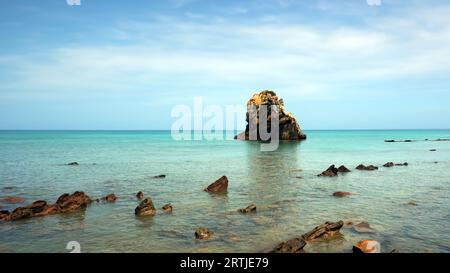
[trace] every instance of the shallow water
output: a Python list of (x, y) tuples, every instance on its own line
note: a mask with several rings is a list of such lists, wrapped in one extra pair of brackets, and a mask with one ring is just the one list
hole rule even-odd
[[(312, 252), (350, 252), (352, 244), (361, 239), (375, 239), (381, 243), (383, 252), (397, 249), (401, 252), (450, 252), (450, 237), (448, 225), (450, 221), (450, 142), (421, 141), (408, 143), (384, 143), (385, 139), (425, 139), (450, 138), (450, 130), (404, 130), (398, 131), (308, 131), (308, 140), (300, 143), (284, 142), (275, 152), (261, 152), (259, 143), (232, 140), (212, 141), (173, 141), (168, 131), (100, 131), (96, 132), (12, 131), (0, 131), (0, 197), (19, 196), (26, 198), (25, 204), (41, 199), (54, 202), (60, 194), (80, 190), (95, 198), (114, 192), (120, 198), (113, 204), (92, 204), (86, 211), (28, 219), (15, 222), (0, 222), (0, 252), (69, 252), (65, 248), (68, 241), (79, 241), (83, 252), (257, 252), (266, 251), (281, 241), (303, 234), (323, 222), (347, 219), (368, 221), (377, 232), (370, 234), (359, 234), (351, 229), (343, 229), (344, 238), (327, 242), (308, 244), (306, 250)], [(134, 209), (138, 204), (135, 195), (140, 190), (152, 198), (158, 209), (166, 203), (173, 203), (174, 213), (141, 218), (134, 217)], [(215, 196), (201, 190), (222, 175), (227, 175), (229, 182), (229, 194)], [(335, 178), (316, 177), (331, 164), (345, 165), (353, 171)], [(194, 230), (202, 225), (216, 232), (212, 240), (199, 242), (194, 239)], [(257, 214), (242, 215), (235, 213), (236, 209), (245, 207), (254, 202), (258, 208)], [(353, 169), (360, 163), (379, 165), (379, 171), (358, 171)], [(410, 163), (407, 167), (384, 168), (380, 166), (389, 161)], [(354, 194), (344, 198), (331, 197), (334, 191), (348, 191)], [(167, 174), (166, 179), (153, 179), (152, 175)], [(9, 210), (19, 206), (1, 203)], [(80, 162), (79, 166), (64, 165), (73, 161)], [(418, 206), (406, 205), (411, 201), (417, 202)]]

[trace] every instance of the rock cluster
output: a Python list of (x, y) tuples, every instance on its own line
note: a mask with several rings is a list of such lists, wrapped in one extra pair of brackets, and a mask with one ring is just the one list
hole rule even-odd
[(350, 172), (350, 170), (343, 165), (342, 165), (338, 168), (335, 167), (335, 165), (331, 165), (328, 169), (324, 171), (320, 174), (317, 176), (326, 177), (332, 177), (337, 176), (339, 172), (343, 173)]
[[(260, 106), (267, 106), (267, 132), (270, 132), (271, 128), (271, 116), (272, 106), (276, 106), (279, 116), (279, 140), (302, 140), (306, 139), (306, 136), (301, 129), (296, 119), (292, 114), (285, 111), (283, 100), (278, 98), (278, 97), (274, 91), (265, 90), (259, 93), (255, 93), (247, 103), (247, 108), (246, 119), (247, 125), (245, 131), (235, 137), (235, 139), (246, 140), (261, 140), (259, 132), (260, 120), (259, 122)], [(250, 130), (250, 125), (251, 120), (254, 120), (256, 125), (256, 139), (251, 139)]]
[(369, 171), (378, 170), (378, 167), (373, 165), (364, 166), (366, 165), (363, 164), (361, 164), (357, 166), (356, 169), (359, 170), (364, 170)]

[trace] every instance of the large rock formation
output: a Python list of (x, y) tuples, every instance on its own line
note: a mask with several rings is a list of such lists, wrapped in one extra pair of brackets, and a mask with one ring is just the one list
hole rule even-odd
[[(267, 105), (267, 131), (270, 132), (271, 128), (271, 106), (273, 105), (278, 106), (279, 118), (279, 140), (302, 140), (306, 139), (306, 135), (302, 131), (294, 116), (291, 113), (285, 112), (283, 100), (278, 98), (275, 92), (266, 90), (259, 93), (255, 93), (247, 103), (247, 109), (246, 120), (247, 124), (245, 132), (243, 132), (235, 137), (235, 139), (246, 140), (261, 140), (259, 132), (259, 114), (261, 105)], [(249, 131), (250, 129), (249, 123), (250, 119), (255, 119), (256, 123), (257, 139), (251, 139)]]

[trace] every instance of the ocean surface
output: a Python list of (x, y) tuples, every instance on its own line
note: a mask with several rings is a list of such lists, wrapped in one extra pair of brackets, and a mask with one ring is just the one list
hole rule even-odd
[[(26, 198), (23, 204), (0, 204), (7, 211), (43, 198), (53, 204), (61, 193), (83, 191), (93, 198), (98, 198), (114, 192), (119, 198), (115, 203), (93, 203), (85, 211), (34, 218), (12, 222), (0, 222), (0, 252), (70, 252), (65, 247), (70, 240), (80, 242), (82, 252), (263, 252), (269, 250), (282, 241), (298, 236), (327, 221), (348, 220), (369, 222), (375, 232), (361, 234), (349, 228), (342, 228), (343, 237), (336, 240), (307, 244), (306, 252), (351, 252), (352, 245), (362, 239), (374, 239), (380, 242), (384, 253), (396, 249), (401, 252), (450, 252), (450, 142), (423, 141), (394, 143), (385, 143), (384, 139), (407, 139), (416, 140), (450, 138), (450, 130), (387, 130), (383, 131), (306, 131), (308, 139), (302, 142), (282, 142), (275, 152), (261, 152), (259, 143), (229, 140), (174, 141), (169, 131), (0, 131), (0, 197), (17, 196)], [(159, 212), (155, 217), (135, 217), (134, 210), (139, 203), (135, 196), (139, 190), (152, 198), (158, 209), (170, 202), (174, 208), (172, 215)], [(201, 190), (225, 174), (230, 181), (227, 195), (212, 195)], [(331, 178), (316, 176), (332, 164), (347, 166), (352, 172)], [(213, 239), (206, 241), (195, 241), (194, 232), (197, 227), (206, 227), (215, 232)], [(243, 215), (235, 211), (252, 203), (256, 204), (258, 213)], [(380, 166), (378, 171), (359, 171), (354, 168), (361, 163)], [(383, 164), (390, 161), (398, 163), (409, 162), (407, 167), (383, 168)], [(332, 197), (334, 191), (347, 191), (354, 194), (344, 198)], [(166, 179), (155, 179), (151, 177), (166, 173)], [(72, 161), (78, 162), (80, 166), (67, 166)], [(407, 204), (414, 201), (417, 206)]]

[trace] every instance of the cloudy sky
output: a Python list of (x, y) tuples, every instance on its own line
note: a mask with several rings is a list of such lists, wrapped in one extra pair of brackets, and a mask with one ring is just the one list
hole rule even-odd
[(239, 0), (153, 0), (143, 1), (81, 0), (81, 6), (69, 6), (65, 0), (5, 0), (0, 7), (0, 129), (169, 129), (174, 121), (170, 114), (174, 106), (182, 104), (192, 105), (194, 96), (201, 96), (205, 104), (232, 105), (244, 104), (254, 92), (264, 89), (274, 90), (285, 100), (286, 108), (296, 116), (304, 129), (361, 129), (450, 128), (450, 1), (408, 1), (382, 0), (380, 6), (368, 5), (366, 0), (341, 1), (329, 0)]

